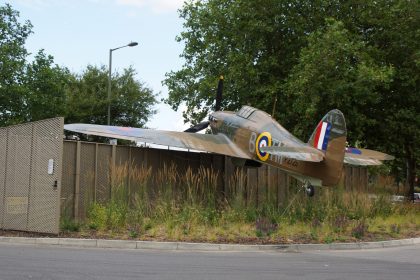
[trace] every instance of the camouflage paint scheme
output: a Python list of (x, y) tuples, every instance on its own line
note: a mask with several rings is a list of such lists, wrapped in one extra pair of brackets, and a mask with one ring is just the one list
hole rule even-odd
[[(136, 128), (85, 124), (69, 124), (64, 126), (65, 130), (93, 135), (176, 147), (213, 153), (223, 154), (232, 157), (235, 164), (250, 166), (259, 166), (264, 163), (281, 168), (303, 182), (316, 186), (329, 186), (337, 184), (342, 173), (343, 164), (347, 163), (355, 165), (376, 165), (381, 164), (383, 160), (390, 160), (394, 157), (376, 151), (352, 148), (346, 149), (346, 126), (343, 114), (337, 109), (331, 111), (324, 116), (306, 144), (291, 134), (267, 113), (249, 106), (243, 106), (238, 112), (218, 111), (211, 114), (209, 118), (210, 127), (213, 134), (202, 134), (183, 132), (152, 130)], [(319, 134), (322, 126), (323, 130), (323, 142), (319, 142)], [(325, 125), (326, 129), (321, 125)]]
[[(328, 113), (323, 119), (335, 123), (336, 128), (330, 137), (327, 150), (325, 153), (314, 148), (312, 136), (309, 143), (305, 143), (294, 136), (284, 128), (275, 120), (271, 116), (264, 112), (248, 106), (244, 106), (239, 112), (214, 112), (210, 118), (210, 125), (214, 134), (222, 133), (226, 135), (239, 147), (248, 147), (246, 152), (251, 159), (275, 166), (290, 173), (303, 181), (308, 180), (313, 185), (322, 185), (327, 186), (337, 184), (340, 178), (343, 165), (344, 152), (346, 143), (346, 130), (344, 118), (340, 111), (334, 110)], [(257, 137), (265, 132), (270, 132), (272, 139), (272, 147), (288, 147), (287, 151), (294, 151), (288, 156), (282, 156), (284, 149), (276, 155), (273, 151), (266, 160), (262, 161), (258, 156), (256, 151)], [(312, 161), (296, 159), (304, 154), (311, 155), (315, 157)]]

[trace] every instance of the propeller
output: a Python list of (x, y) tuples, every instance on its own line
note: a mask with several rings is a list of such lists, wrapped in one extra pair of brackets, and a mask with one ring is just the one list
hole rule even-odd
[[(215, 111), (219, 111), (221, 107), (222, 97), (223, 87), (223, 83), (224, 77), (222, 76), (220, 76), (218, 84), (216, 98)], [(195, 133), (207, 128), (210, 124), (210, 122), (208, 121), (203, 121), (191, 127), (184, 131), (184, 132)]]
[(217, 93), (216, 98), (215, 111), (220, 111), (222, 99), (223, 85), (224, 77), (222, 76), (220, 76), (218, 84)]
[(208, 121), (205, 121), (201, 122), (191, 127), (184, 131), (184, 132), (195, 133), (207, 128), (209, 126), (210, 122)]

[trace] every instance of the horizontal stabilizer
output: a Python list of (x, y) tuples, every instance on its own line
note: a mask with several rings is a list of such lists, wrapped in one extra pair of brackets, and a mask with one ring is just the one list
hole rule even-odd
[(381, 165), (382, 163), (382, 161), (376, 159), (362, 158), (354, 158), (345, 156), (344, 159), (344, 163), (346, 164), (360, 166), (364, 166)]
[(384, 162), (381, 161), (388, 160), (393, 160), (394, 158), (393, 156), (380, 152), (372, 150), (359, 148), (352, 148), (348, 147), (347, 146), (346, 151), (344, 158), (344, 163), (352, 165), (365, 166), (380, 165)]
[(309, 146), (291, 147), (268, 146), (264, 147), (261, 147), (260, 150), (269, 154), (285, 157), (302, 161), (317, 162), (321, 162), (324, 158), (324, 153), (314, 148)]

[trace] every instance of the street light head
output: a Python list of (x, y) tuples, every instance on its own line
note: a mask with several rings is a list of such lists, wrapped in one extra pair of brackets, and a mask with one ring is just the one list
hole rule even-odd
[(127, 46), (131, 47), (136, 46), (139, 44), (136, 42), (130, 42)]

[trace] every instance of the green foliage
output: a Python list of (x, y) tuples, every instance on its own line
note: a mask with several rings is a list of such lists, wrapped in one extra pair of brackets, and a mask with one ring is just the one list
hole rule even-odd
[(93, 203), (90, 207), (89, 211), (88, 212), (88, 226), (90, 229), (97, 230), (105, 229), (106, 227), (107, 216), (106, 215), (107, 212), (105, 206), (102, 205), (98, 203)]
[(125, 206), (125, 205), (120, 202), (114, 201), (110, 201), (106, 206), (106, 227), (111, 230), (116, 231), (117, 231), (122, 228), (125, 227), (127, 219), (128, 210)]
[(0, 120), (0, 125), (8, 125), (37, 120), (64, 115), (64, 109), (66, 90), (66, 86), (71, 78), (69, 71), (54, 64), (52, 56), (48, 55), (42, 50), (37, 53), (32, 62), (27, 62), (28, 53), (25, 47), (26, 38), (32, 33), (32, 25), (28, 20), (23, 24), (19, 22), (19, 13), (13, 9), (8, 3), (4, 6), (0, 6)]
[(32, 25), (28, 20), (24, 23), (19, 22), (19, 12), (13, 10), (9, 4), (5, 4), (4, 6), (0, 6), (0, 125), (6, 125), (18, 123), (25, 120), (25, 91), (22, 87), (25, 73), (25, 64), (28, 53), (24, 46), (27, 38), (32, 32)]
[[(19, 23), (19, 13), (8, 4), (4, 5), (0, 7), (0, 122), (1, 126), (60, 116), (64, 116), (67, 123), (74, 122), (81, 122), (101, 124), (106, 124), (108, 100), (107, 88), (108, 82), (108, 73), (106, 67), (87, 66), (86, 70), (80, 75), (72, 73), (66, 68), (55, 64), (52, 56), (47, 54), (42, 50), (38, 51), (32, 62), (28, 62), (28, 53), (25, 47), (26, 40), (32, 32), (31, 22)], [(130, 67), (123, 70), (123, 74), (115, 73), (112, 77), (111, 119), (114, 125), (142, 127), (155, 112), (152, 107), (157, 103), (153, 91), (135, 78), (136, 74), (134, 68)]]
[(376, 216), (382, 217), (386, 217), (390, 216), (393, 212), (393, 209), (392, 204), (390, 200), (390, 197), (385, 195), (381, 195), (376, 199), (375, 199), (373, 203), (371, 208), (370, 215), (372, 217), (378, 217)]
[[(184, 22), (184, 30), (176, 39), (186, 45), (181, 56), (186, 60), (182, 70), (167, 73), (164, 83), (169, 89), (169, 98), (165, 101), (177, 110), (182, 102), (188, 106), (183, 118), (194, 123), (204, 118), (213, 107), (218, 75), (225, 75), (223, 109), (234, 110), (245, 104), (251, 105), (270, 113), (286, 127), (303, 139), (307, 139), (320, 118), (330, 109), (337, 108), (344, 112), (348, 127), (350, 144), (360, 143), (362, 147), (382, 150), (398, 157), (391, 163), (393, 172), (410, 183), (412, 192), (415, 172), (420, 155), (417, 145), (420, 141), (420, 99), (418, 95), (420, 72), (420, 32), (419, 1), (404, 0), (358, 1), (326, 0), (306, 1), (269, 0), (264, 2), (253, 0), (209, 0), (205, 1), (188, 1), (180, 11), (180, 15)], [(275, 99), (278, 105), (273, 111)]]
[(289, 1), (265, 1), (263, 5), (258, 1), (241, 0), (237, 1), (214, 0), (210, 1), (188, 1), (180, 11), (180, 15), (184, 20), (184, 31), (178, 36), (177, 40), (186, 44), (182, 56), (186, 62), (184, 68), (176, 72), (169, 72), (164, 82), (169, 87), (169, 97), (166, 101), (174, 108), (178, 108), (181, 103), (185, 101), (187, 108), (184, 117), (188, 120), (196, 122), (203, 118), (213, 106), (217, 80), (220, 74), (225, 76), (223, 105), (224, 109), (237, 109), (244, 104), (250, 104), (271, 112), (273, 99), (278, 95), (282, 79), (286, 77), (287, 72), (298, 55), (297, 51), (304, 43), (304, 35), (306, 31), (299, 26), (302, 18), (297, 12), (298, 10), (307, 17), (311, 8), (309, 4), (291, 5)]
[(65, 215), (61, 218), (60, 223), (60, 230), (66, 232), (79, 232), (81, 227), (81, 225), (77, 222)]
[(130, 229), (129, 232), (129, 237), (134, 239), (138, 237), (139, 235), (138, 231), (133, 229)]
[[(66, 108), (66, 121), (70, 123), (77, 122), (103, 124), (107, 123), (108, 90), (107, 92), (108, 78), (108, 69), (104, 66), (98, 67), (89, 65), (81, 75), (74, 75), (73, 79), (68, 86)], [(136, 72), (131, 66), (123, 70), (122, 74), (114, 72), (111, 81), (112, 86), (111, 105), (111, 121), (113, 125), (140, 127), (144, 126), (145, 124), (154, 113), (153, 106), (156, 102), (155, 96), (153, 91), (135, 78)]]
[(25, 121), (33, 121), (60, 116), (64, 116), (66, 100), (67, 100), (68, 88), (69, 83), (72, 81), (73, 77), (67, 68), (62, 68), (55, 64), (51, 55), (47, 55), (42, 49), (36, 55), (33, 62), (27, 64), (24, 83), (24, 87), (26, 94), (26, 117)]
[(127, 208), (121, 203), (115, 201), (111, 201), (105, 204), (93, 203), (90, 207), (88, 213), (88, 228), (95, 230), (103, 230), (120, 231), (126, 224), (128, 212)]
[(328, 235), (324, 238), (323, 242), (327, 244), (330, 244), (334, 242), (334, 238), (330, 235)]
[[(249, 240), (253, 242), (284, 242), (290, 240), (297, 242), (343, 242), (367, 237), (382, 239), (386, 236), (399, 237), (418, 231), (418, 216), (420, 208), (413, 204), (393, 204), (387, 194), (370, 199), (366, 193), (347, 192), (339, 188), (320, 188), (315, 197), (309, 198), (302, 192), (290, 190), (288, 199), (292, 204), (280, 206), (274, 201), (266, 201), (257, 205), (250, 203), (236, 203), (239, 193), (216, 200), (217, 173), (207, 170), (187, 170), (181, 173), (173, 166), (161, 168), (160, 172), (153, 173), (143, 167), (138, 168), (128, 163), (111, 170), (115, 176), (112, 185), (111, 199), (104, 203), (93, 203), (89, 209), (87, 228), (96, 230), (99, 235), (122, 235), (134, 239), (181, 240), (215, 242), (240, 242)], [(235, 187), (244, 179), (240, 176), (235, 176), (230, 182)], [(150, 186), (150, 182), (158, 182), (163, 185)], [(247, 188), (243, 185), (242, 192)], [(130, 181), (130, 187), (126, 186)]]
[(393, 68), (389, 66), (380, 66), (369, 54), (369, 47), (362, 39), (346, 30), (343, 23), (329, 18), (325, 27), (311, 34), (308, 38), (308, 46), (302, 49), (300, 55), (298, 63), (294, 66), (284, 86), (285, 92), (293, 102), (293, 106), (289, 109), (297, 116), (290, 125), (294, 127), (294, 133), (305, 139), (311, 131), (314, 124), (304, 121), (309, 119), (316, 120), (321, 119), (326, 112), (335, 107), (340, 109), (346, 117), (349, 141), (353, 143), (359, 139), (363, 139), (365, 129), (376, 126), (377, 122), (370, 116), (370, 108), (377, 106), (380, 100), (380, 90), (384, 84), (390, 83), (393, 73)]

